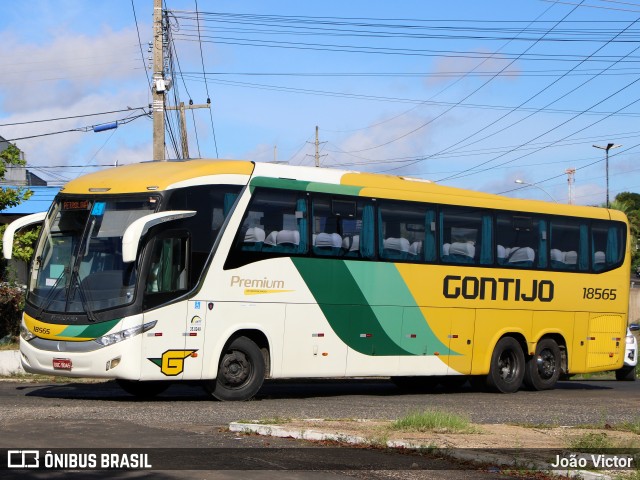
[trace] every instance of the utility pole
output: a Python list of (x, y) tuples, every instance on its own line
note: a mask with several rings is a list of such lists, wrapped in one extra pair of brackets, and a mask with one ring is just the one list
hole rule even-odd
[(166, 88), (164, 76), (163, 42), (164, 38), (162, 12), (162, 0), (154, 0), (153, 29), (153, 79), (151, 89), (152, 89), (153, 111), (153, 161), (165, 161), (165, 150), (164, 146), (165, 140), (164, 115), (164, 95)]
[(593, 145), (593, 147), (600, 149), (605, 150), (605, 159), (606, 181), (606, 208), (610, 208), (609, 193), (609, 150), (621, 147), (623, 146), (619, 144), (609, 143), (605, 146)]
[(569, 204), (573, 204), (573, 185), (575, 181), (575, 175), (576, 169), (574, 168), (569, 168), (565, 170), (565, 172), (568, 176), (567, 180), (568, 182), (568, 202)]
[[(319, 142), (319, 128), (317, 125), (315, 128), (315, 142), (313, 142), (315, 146), (315, 167), (320, 167), (320, 158), (328, 155), (324, 154), (326, 155), (320, 155), (319, 152), (319, 145), (327, 142)], [(308, 142), (306, 143), (310, 143), (312, 142)], [(309, 156), (311, 155), (306, 155)]]
[(180, 102), (180, 105), (177, 107), (167, 106), (166, 110), (180, 110), (181, 128), (181, 132), (182, 154), (184, 160), (190, 158), (189, 155), (187, 135), (186, 118), (185, 110), (189, 109), (206, 108), (210, 108), (210, 104), (205, 104), (195, 105), (191, 103), (185, 106), (184, 102)]

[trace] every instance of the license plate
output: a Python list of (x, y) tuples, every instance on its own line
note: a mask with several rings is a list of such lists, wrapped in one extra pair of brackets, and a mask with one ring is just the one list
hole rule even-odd
[(63, 370), (71, 370), (72, 368), (72, 363), (70, 359), (56, 358), (54, 359), (53, 360), (53, 367), (54, 369)]

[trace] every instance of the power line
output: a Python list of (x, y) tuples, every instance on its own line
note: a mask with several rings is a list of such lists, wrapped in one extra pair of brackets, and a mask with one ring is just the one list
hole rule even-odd
[[(210, 82), (222, 85), (233, 86), (243, 88), (249, 88), (296, 93), (308, 95), (337, 97), (340, 98), (349, 98), (370, 101), (375, 101), (395, 103), (412, 103), (418, 105), (428, 105), (446, 107), (453, 105), (464, 108), (471, 108), (495, 110), (509, 110), (514, 108), (513, 106), (499, 105), (495, 105), (449, 102), (407, 98), (360, 94), (323, 90), (316, 90), (265, 84), (224, 80), (210, 80)], [(544, 109), (543, 111), (548, 113), (569, 114), (577, 113), (580, 111), (565, 109)], [(591, 111), (584, 114), (599, 115), (607, 115), (612, 112), (604, 111)], [(195, 81), (203, 81), (189, 73), (184, 73), (184, 76)], [(640, 113), (619, 113), (624, 116), (640, 116)], [(538, 110), (533, 108), (521, 108), (522, 111), (533, 111)], [(324, 129), (326, 132), (331, 130)]]
[(125, 112), (130, 111), (141, 110), (145, 111), (145, 107), (128, 107), (124, 109), (110, 111), (79, 115), (36, 120), (0, 124), (0, 127), (22, 125), (39, 123), (55, 121), (72, 119), (104, 115), (108, 114)]
[[(211, 103), (205, 71), (206, 71), (204, 63), (201, 34), (200, 33), (200, 16), (198, 12), (198, 4), (197, 0), (194, 0), (196, 9), (196, 15), (198, 31), (198, 41), (199, 45), (202, 68), (203, 77), (205, 81), (205, 85), (207, 96), (207, 104)], [(211, 108), (209, 108), (209, 113), (211, 124), (212, 131), (216, 153), (216, 157), (219, 158), (217, 143)]]
[[(36, 138), (60, 134), (64, 133), (75, 132), (88, 132), (92, 130), (96, 125), (90, 125), (92, 126), (78, 127), (78, 128), (62, 130), (53, 132), (49, 132), (41, 134), (13, 138), (11, 139), (4, 139), (8, 142), (13, 142), (21, 140)], [(120, 125), (129, 123), (132, 121), (142, 117), (148, 116), (147, 112), (133, 117), (126, 117), (123, 119), (114, 122)]]
[(139, 50), (140, 48), (141, 59), (149, 88), (151, 88), (151, 82), (150, 78), (148, 74), (147, 66), (145, 62), (144, 51), (143, 53), (139, 28), (135, 9), (134, 2), (135, 1), (131, 0), (131, 5), (137, 33)]
[[(436, 116), (413, 130), (391, 140), (373, 147), (359, 150), (350, 151), (356, 153), (376, 149), (390, 144), (406, 137), (414, 133), (437, 120), (461, 104), (466, 100), (475, 94), (495, 79), (497, 75), (490, 78), (464, 97), (464, 98)], [(500, 70), (504, 71), (511, 67), (517, 60), (523, 56), (539, 43), (539, 40), (536, 41)], [(563, 18), (558, 21), (546, 32), (539, 38), (543, 38), (564, 20), (575, 11), (576, 7), (566, 14)], [(402, 167), (394, 167), (390, 169), (383, 170), (384, 173)]]
[[(540, 111), (552, 105), (565, 98), (572, 93), (576, 91), (599, 76), (598, 74), (588, 79), (564, 94), (548, 103), (541, 108), (511, 124), (471, 143), (466, 144), (463, 148), (485, 140), (494, 136), (526, 120)], [(455, 146), (494, 125), (516, 110), (512, 110), (498, 119), (490, 123), (478, 131), (453, 145)], [(519, 106), (521, 107), (536, 97), (561, 80), (565, 76), (563, 75), (523, 102)], [(496, 159), (490, 159), (466, 170), (471, 171)], [(609, 44), (608, 42), (598, 48), (595, 53), (599, 52)], [(629, 28), (637, 23), (640, 19), (638, 18), (625, 28)], [(640, 45), (627, 54), (630, 55), (640, 49)], [(443, 181), (453, 178), (455, 176), (451, 176), (438, 180)], [(605, 72), (609, 66), (604, 68)], [(583, 63), (582, 61), (576, 67)], [(563, 122), (560, 126), (565, 124)]]

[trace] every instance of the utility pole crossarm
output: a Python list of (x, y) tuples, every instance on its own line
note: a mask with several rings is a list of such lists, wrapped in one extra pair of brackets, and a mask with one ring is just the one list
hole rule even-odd
[(206, 108), (210, 108), (210, 104), (202, 104), (198, 105), (194, 104), (186, 105), (181, 101), (179, 106), (167, 106), (166, 110), (180, 110), (181, 129), (181, 133), (182, 155), (185, 160), (189, 158), (188, 141), (187, 136), (186, 119), (185, 110), (191, 109)]
[[(319, 149), (320, 144), (328, 143), (326, 142), (319, 142), (319, 128), (317, 125), (315, 128), (315, 142), (313, 142), (315, 146), (315, 156), (314, 154), (315, 162), (315, 167), (320, 167), (320, 158), (323, 157), (328, 156), (325, 154), (320, 156)], [(312, 143), (312, 142), (306, 142), (308, 143)]]

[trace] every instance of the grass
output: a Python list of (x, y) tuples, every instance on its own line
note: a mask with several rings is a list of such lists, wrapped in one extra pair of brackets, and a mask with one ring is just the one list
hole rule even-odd
[(640, 435), (640, 417), (635, 417), (633, 420), (616, 425), (615, 428), (622, 431), (628, 431)]
[(18, 350), (19, 348), (19, 342), (9, 342), (11, 343), (0, 344), (0, 351), (14, 350)]
[(576, 450), (594, 450), (611, 449), (615, 447), (612, 441), (608, 437), (606, 433), (599, 433), (591, 432), (569, 439), (569, 448)]
[(449, 433), (478, 433), (477, 428), (473, 426), (467, 418), (456, 414), (432, 410), (427, 410), (420, 412), (414, 412), (391, 423), (388, 429), (397, 431), (410, 432), (426, 432)]
[[(605, 429), (613, 431), (625, 432), (629, 432), (640, 435), (640, 416), (638, 416), (629, 421), (615, 424), (609, 424), (604, 418), (601, 423), (591, 424), (580, 424), (574, 426), (577, 428), (583, 429), (600, 430)], [(520, 423), (516, 422), (510, 424), (524, 428), (537, 429), (549, 429), (556, 428), (560, 426), (559, 422), (551, 423), (534, 423), (524, 422)]]

